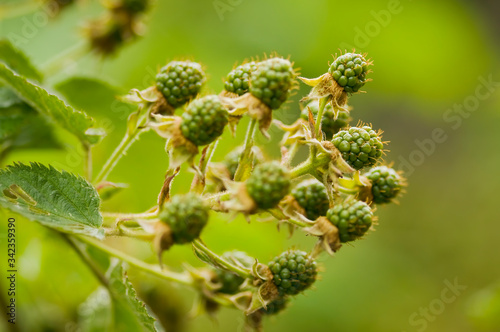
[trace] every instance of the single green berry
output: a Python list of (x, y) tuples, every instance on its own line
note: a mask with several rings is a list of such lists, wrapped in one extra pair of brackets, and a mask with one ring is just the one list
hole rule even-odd
[(246, 188), (248, 193), (260, 209), (267, 209), (275, 207), (289, 192), (290, 188), (290, 178), (287, 169), (277, 162), (273, 161), (257, 165), (248, 179), (246, 183)]
[(329, 68), (329, 72), (337, 83), (342, 87), (343, 87), (345, 92), (350, 93), (358, 92), (359, 90), (367, 81), (366, 76), (369, 70), (371, 63), (370, 61), (365, 59), (364, 55), (353, 53), (347, 53), (336, 58)]
[[(215, 269), (215, 273), (216, 277), (214, 281), (222, 285), (217, 291), (221, 293), (228, 294), (234, 294), (238, 292), (240, 287), (243, 283), (245, 279), (229, 271), (221, 269)], [(243, 252), (239, 251), (231, 251), (223, 254), (222, 257), (231, 263), (237, 265), (241, 265), (250, 268), (254, 262), (254, 259)]]
[(260, 312), (267, 315), (274, 315), (284, 310), (287, 306), (290, 300), (286, 297), (279, 297), (279, 298), (267, 304), (267, 308), (263, 308), (259, 309)]
[(333, 136), (332, 142), (336, 148), (340, 151), (344, 160), (355, 169), (359, 170), (365, 167), (373, 166), (383, 155), (383, 143), (379, 134), (369, 126), (363, 126), (362, 128), (356, 127), (352, 127), (346, 130), (342, 130)]
[(294, 82), (295, 74), (292, 65), (289, 60), (278, 58), (270, 58), (272, 59), (265, 60), (257, 64), (257, 68), (251, 73), (249, 89), (250, 93), (272, 109), (278, 109), (287, 99)]
[(240, 96), (248, 92), (249, 90), (249, 82), (251, 73), (256, 70), (257, 67), (255, 62), (251, 62), (249, 63), (243, 64), (237, 67), (231, 71), (228, 75), (225, 80), (224, 85), (226, 91), (234, 93)]
[(292, 191), (292, 195), (298, 203), (306, 212), (306, 217), (312, 220), (316, 220), (319, 216), (325, 216), (327, 211), (329, 208), (329, 200), (326, 189), (323, 184), (316, 180), (307, 180), (302, 182), (296, 187)]
[(274, 284), (278, 287), (279, 293), (281, 296), (286, 295), (294, 295), (298, 294), (311, 286), (316, 279), (317, 271), (317, 265), (313, 258), (305, 252), (297, 250), (290, 250), (274, 258), (268, 265), (273, 275)]
[(162, 93), (169, 105), (175, 108), (180, 107), (196, 97), (200, 91), (205, 81), (205, 75), (200, 64), (195, 62), (185, 61), (172, 61), (160, 70), (156, 77), (156, 88)]
[(170, 228), (174, 242), (180, 244), (190, 242), (199, 237), (200, 234), (207, 222), (209, 217), (209, 209), (200, 197), (192, 193), (184, 195), (176, 195), (169, 202), (165, 203), (164, 207), (159, 216), (160, 220), (168, 225)]
[(214, 141), (222, 134), (224, 129), (228, 122), (228, 112), (217, 95), (211, 95), (205, 97), (193, 100), (187, 107), (185, 111), (182, 115), (181, 129), (183, 136), (198, 146), (206, 145)]
[(371, 226), (373, 221), (373, 213), (369, 205), (361, 201), (355, 200), (349, 200), (351, 201), (346, 201), (328, 210), (327, 217), (330, 222), (338, 228), (339, 232), (339, 238), (342, 243), (352, 241), (364, 235)]
[[(327, 139), (331, 139), (333, 135), (343, 128), (347, 127), (351, 119), (348, 112), (339, 108), (337, 118), (335, 118), (335, 114), (332, 106), (329, 102), (325, 108), (322, 119), (321, 124), (321, 129), (325, 134)], [(309, 116), (308, 113), (308, 108), (310, 108), (315, 120), (316, 120), (319, 109), (319, 100), (314, 100), (307, 104), (306, 107), (302, 110), (301, 117), (307, 121)]]
[(369, 179), (372, 185), (373, 202), (377, 204), (389, 203), (401, 192), (403, 185), (404, 179), (392, 168), (385, 166), (379, 166), (371, 169), (363, 175)]

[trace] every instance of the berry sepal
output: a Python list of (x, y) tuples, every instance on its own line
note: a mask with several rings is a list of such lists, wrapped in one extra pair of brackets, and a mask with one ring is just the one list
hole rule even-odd
[(174, 169), (186, 162), (194, 166), (194, 158), (199, 152), (198, 147), (184, 136), (181, 129), (182, 122), (182, 118), (177, 116), (165, 116), (158, 114), (152, 114), (156, 121), (148, 123), (148, 126), (156, 131), (159, 136), (167, 139), (165, 149), (169, 155), (169, 169)]
[(332, 255), (341, 248), (342, 245), (340, 241), (338, 228), (331, 223), (327, 218), (322, 216), (322, 217), (317, 218), (315, 224), (310, 227), (304, 228), (304, 231), (309, 234), (315, 236), (319, 238), (317, 243), (313, 251), (312, 256), (315, 257), (324, 250), (329, 254)]

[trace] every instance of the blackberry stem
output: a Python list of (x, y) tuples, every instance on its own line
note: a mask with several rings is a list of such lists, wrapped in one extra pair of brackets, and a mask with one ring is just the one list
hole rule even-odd
[(290, 171), (290, 175), (292, 179), (308, 174), (312, 175), (314, 176), (316, 169), (320, 168), (327, 165), (330, 160), (330, 156), (326, 154), (320, 154), (315, 158), (311, 154), (308, 159), (302, 163), (298, 165)]
[(96, 248), (133, 266), (139, 269), (164, 279), (186, 285), (195, 287), (195, 283), (192, 277), (187, 273), (179, 273), (163, 269), (159, 269), (156, 265), (149, 264), (142, 261), (125, 253), (113, 248), (99, 241), (86, 236), (80, 235), (73, 235), (83, 242)]
[(251, 150), (254, 143), (254, 138), (256, 131), (257, 119), (252, 118), (249, 123), (243, 147), (243, 151), (239, 161), (239, 164), (235, 173), (234, 181), (241, 181), (245, 173), (249, 159), (251, 154)]
[(216, 254), (206, 247), (206, 245), (199, 239), (195, 239), (192, 243), (195, 248), (201, 251), (209, 257), (223, 268), (240, 276), (245, 279), (249, 279), (252, 278), (250, 271), (247, 271), (242, 268), (229, 263), (221, 257)]
[(140, 105), (138, 111), (138, 117), (136, 123), (135, 122), (131, 128), (130, 118), (127, 124), (128, 128), (125, 135), (120, 143), (106, 162), (98, 175), (94, 181), (95, 184), (105, 181), (110, 173), (114, 168), (118, 162), (123, 156), (134, 142), (137, 140), (141, 133), (145, 132), (148, 128), (144, 128), (149, 116), (152, 107), (155, 103), (151, 103), (149, 106)]
[(320, 137), (322, 137), (321, 127), (322, 119), (326, 105), (328, 101), (328, 98), (324, 97), (319, 100), (319, 108), (316, 121), (315, 124), (315, 133), (316, 139), (320, 140)]
[(92, 179), (92, 156), (91, 145), (86, 143), (83, 143), (84, 157), (84, 170), (85, 178), (89, 181), (93, 180)]

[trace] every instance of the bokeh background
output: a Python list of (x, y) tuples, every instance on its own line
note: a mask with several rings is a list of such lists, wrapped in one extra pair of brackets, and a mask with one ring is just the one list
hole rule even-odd
[[(325, 72), (333, 54), (344, 48), (367, 52), (374, 61), (373, 81), (365, 86), (367, 93), (352, 96), (354, 124), (360, 119), (384, 130), (384, 138), (390, 142), (386, 161), (408, 171), (409, 188), (399, 203), (377, 208), (380, 224), (366, 239), (344, 247), (335, 257), (320, 257), (324, 270), (314, 290), (297, 297), (285, 313), (265, 321), (265, 331), (499, 331), (500, 292), (494, 290), (500, 278), (500, 258), (498, 246), (500, 230), (499, 196), (500, 84), (484, 85), (482, 80), (500, 82), (500, 8), (496, 1), (371, 0), (345, 1), (188, 0), (184, 1), (159, 0), (145, 18), (145, 36), (120, 50), (116, 56), (104, 60), (94, 54), (79, 52), (84, 41), (81, 35), (82, 22), (100, 15), (104, 10), (96, 0), (88, 0), (66, 9), (59, 17), (35, 26), (35, 32), (17, 44), (46, 74), (46, 86), (77, 108), (87, 111), (109, 134), (94, 150), (94, 167), (98, 169), (123, 136), (126, 116), (132, 109), (115, 101), (114, 96), (152, 85), (156, 69), (173, 59), (187, 58), (202, 62), (210, 77), (204, 93), (217, 93), (223, 88), (222, 79), (241, 60), (274, 52), (291, 58), (304, 77), (316, 77)], [(22, 331), (75, 331), (79, 306), (99, 283), (56, 233), (19, 217), (17, 226), (19, 270), (18, 289), (18, 328)], [(154, 206), (168, 163), (163, 140), (151, 131), (141, 137), (109, 177), (112, 181), (129, 183), (129, 188), (101, 206), (104, 211), (139, 212)], [(128, 274), (142, 297), (152, 302), (168, 331), (242, 331), (243, 319), (238, 311), (222, 308), (215, 324), (205, 315), (193, 319), (188, 316), (195, 295), (189, 290), (164, 282), (132, 269)], [(233, 249), (243, 250), (265, 262), (291, 246), (309, 251), (315, 240), (297, 232), (290, 239), (286, 231), (277, 232), (275, 224), (237, 218), (229, 222), (225, 215), (214, 214), (203, 238), (217, 252)], [(17, 161), (50, 163), (65, 170), (82, 173), (82, 156), (71, 136), (57, 131), (62, 149), (45, 150), (25, 149), (9, 153), (2, 166)], [(12, 39), (33, 22), (35, 11), (11, 17), (1, 11), (0, 36)], [(165, 263), (178, 269), (183, 261), (200, 266), (189, 246), (176, 246), (164, 255)], [(144, 260), (155, 262), (150, 244), (115, 240), (109, 242)], [(288, 124), (299, 116), (298, 100), (309, 91), (303, 84), (290, 103), (275, 115)], [(214, 159), (219, 160), (243, 139), (246, 122), (241, 123), (235, 139), (225, 132)], [(270, 157), (278, 157), (280, 131), (273, 128), (271, 144), (259, 135), (258, 142)], [(186, 171), (174, 182), (174, 192), (187, 192), (192, 175)], [(448, 281), (463, 286), (448, 304), (441, 300)], [(446, 139), (432, 141), (435, 128), (445, 133)], [(89, 78), (106, 82), (101, 87), (85, 83)], [(70, 77), (79, 77), (79, 84), (63, 83)], [(5, 238), (5, 222), (1, 223), (2, 244)], [(226, 10), (216, 9), (222, 1)], [(3, 221), (9, 213), (1, 211)], [(477, 88), (483, 95), (476, 99)]]

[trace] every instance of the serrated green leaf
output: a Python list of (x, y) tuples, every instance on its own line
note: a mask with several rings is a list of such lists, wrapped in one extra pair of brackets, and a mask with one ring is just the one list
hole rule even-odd
[(100, 199), (94, 187), (83, 178), (64, 171), (60, 172), (51, 166), (47, 167), (38, 163), (31, 163), (31, 165), (17, 164), (0, 170), (0, 194), (0, 205), (33, 220), (37, 221), (46, 226), (68, 233), (76, 233), (102, 237), (102, 217), (99, 211)]
[(19, 74), (26, 77), (37, 81), (42, 82), (43, 78), (42, 74), (34, 67), (28, 58), (23, 52), (18, 49), (14, 47), (10, 41), (6, 39), (2, 39), (0, 42), (0, 61), (3, 62)]
[(138, 331), (158, 331), (155, 327), (155, 319), (149, 313), (144, 303), (137, 298), (136, 292), (127, 276), (123, 271), (122, 265), (121, 261), (114, 261), (111, 266), (109, 272), (109, 283), (108, 287), (113, 301), (114, 323), (114, 331), (129, 331), (133, 332)]
[(4, 64), (0, 62), (0, 81), (9, 86), (16, 94), (19, 97), (32, 107), (45, 116), (51, 119), (60, 126), (76, 136), (84, 143), (93, 144), (99, 142), (100, 136), (91, 131), (94, 123), (93, 119), (83, 112), (78, 111), (67, 105), (56, 96), (49, 93), (42, 88), (28, 81), (23, 77), (17, 74)]
[(5, 87), (0, 87), (0, 151), (6, 151), (15, 148), (61, 148), (61, 146), (54, 137), (52, 129), (44, 118), (28, 105), (18, 98), (15, 94)]

